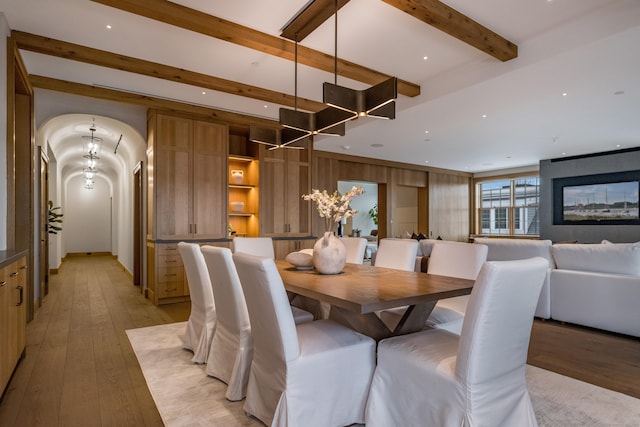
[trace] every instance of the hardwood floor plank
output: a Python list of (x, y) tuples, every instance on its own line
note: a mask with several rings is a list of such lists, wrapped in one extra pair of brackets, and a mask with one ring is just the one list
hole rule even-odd
[(60, 406), (60, 421), (62, 425), (100, 426), (100, 409), (93, 342), (93, 331), (91, 325), (89, 282), (87, 275), (81, 274), (82, 280), (76, 280), (74, 284), (74, 292), (67, 355), (65, 366), (63, 390)]

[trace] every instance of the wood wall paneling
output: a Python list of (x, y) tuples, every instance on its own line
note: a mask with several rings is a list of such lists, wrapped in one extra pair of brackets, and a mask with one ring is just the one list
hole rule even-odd
[(470, 202), (470, 186), (471, 178), (460, 176), (435, 173), (429, 175), (429, 213), (430, 237), (436, 238), (440, 236), (443, 240), (468, 241), (470, 230), (471, 207)]

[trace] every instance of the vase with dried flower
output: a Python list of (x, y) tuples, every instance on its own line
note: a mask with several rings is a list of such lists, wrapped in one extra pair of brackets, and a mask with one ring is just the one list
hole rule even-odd
[(320, 274), (337, 274), (341, 272), (346, 261), (346, 249), (343, 243), (335, 236), (334, 231), (335, 225), (344, 218), (348, 218), (354, 215), (357, 211), (351, 208), (350, 203), (354, 198), (363, 193), (362, 187), (355, 186), (343, 195), (336, 191), (330, 194), (325, 190), (321, 192), (314, 188), (311, 193), (302, 196), (304, 200), (310, 200), (315, 202), (317, 211), (321, 217), (325, 219), (325, 231), (323, 237), (316, 242), (313, 249), (313, 261), (314, 267)]

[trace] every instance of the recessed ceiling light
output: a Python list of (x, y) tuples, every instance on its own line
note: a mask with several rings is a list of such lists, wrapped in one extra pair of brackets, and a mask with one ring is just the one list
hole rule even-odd
[(379, 143), (376, 143), (369, 145), (374, 148), (379, 148), (384, 146), (384, 145)]
[(616, 147), (619, 148), (622, 146), (620, 144), (616, 144)]
[(265, 103), (264, 108), (268, 108), (268, 104), (267, 106)]
[(202, 91), (202, 95), (206, 95), (206, 92), (204, 91)]
[(425, 134), (428, 134), (429, 132), (429, 130), (425, 130)]
[(344, 150), (349, 150), (350, 148), (350, 146), (348, 145), (343, 145), (342, 148)]
[(566, 156), (566, 152), (565, 152), (560, 153), (564, 156), (565, 154)]
[(428, 164), (429, 162), (430, 161), (426, 160), (425, 163)]
[(484, 114), (483, 113), (482, 118), (486, 118), (487, 116), (488, 115)]
[(107, 30), (108, 29), (112, 29), (112, 26), (110, 25), (106, 25)]
[(565, 92), (563, 92), (562, 95), (564, 97), (566, 97), (568, 94)]
[(428, 60), (428, 56), (424, 56), (423, 59), (423, 60), (427, 61), (425, 60)]

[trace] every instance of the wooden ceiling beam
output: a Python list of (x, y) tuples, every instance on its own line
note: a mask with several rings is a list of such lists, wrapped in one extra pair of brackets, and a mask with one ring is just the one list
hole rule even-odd
[[(155, 0), (151, 3), (147, 0), (92, 0), (92, 1), (182, 28), (289, 60), (294, 61), (295, 44), (289, 40), (258, 31), (166, 0)], [(391, 76), (339, 58), (337, 64), (337, 74), (370, 85), (374, 85), (386, 80)], [(298, 46), (298, 62), (305, 65), (334, 74), (334, 60), (333, 56), (302, 46)], [(420, 95), (420, 85), (398, 79), (398, 92), (406, 96), (412, 97)]]
[(270, 128), (281, 128), (278, 121), (201, 106), (155, 97), (148, 95), (94, 86), (36, 75), (29, 75), (29, 79), (33, 87), (43, 89), (100, 99), (136, 105), (145, 107), (192, 114), (202, 117), (240, 125), (253, 125)]
[(502, 61), (507, 61), (517, 57), (518, 53), (517, 45), (513, 43), (456, 10), (438, 0), (381, 0), (386, 3), (478, 49)]
[[(332, 16), (336, 13), (336, 0), (313, 0), (308, 3), (293, 17), (285, 24), (280, 35), (290, 40), (300, 42)], [(349, 0), (337, 0), (337, 10), (343, 7)]]
[[(18, 31), (12, 31), (12, 36), (20, 49), (115, 69), (181, 83), (260, 100), (293, 108), (296, 104), (295, 96), (211, 76), (178, 68), (79, 45)], [(319, 111), (327, 107), (320, 102), (298, 97), (297, 102), (298, 108), (309, 111)]]

